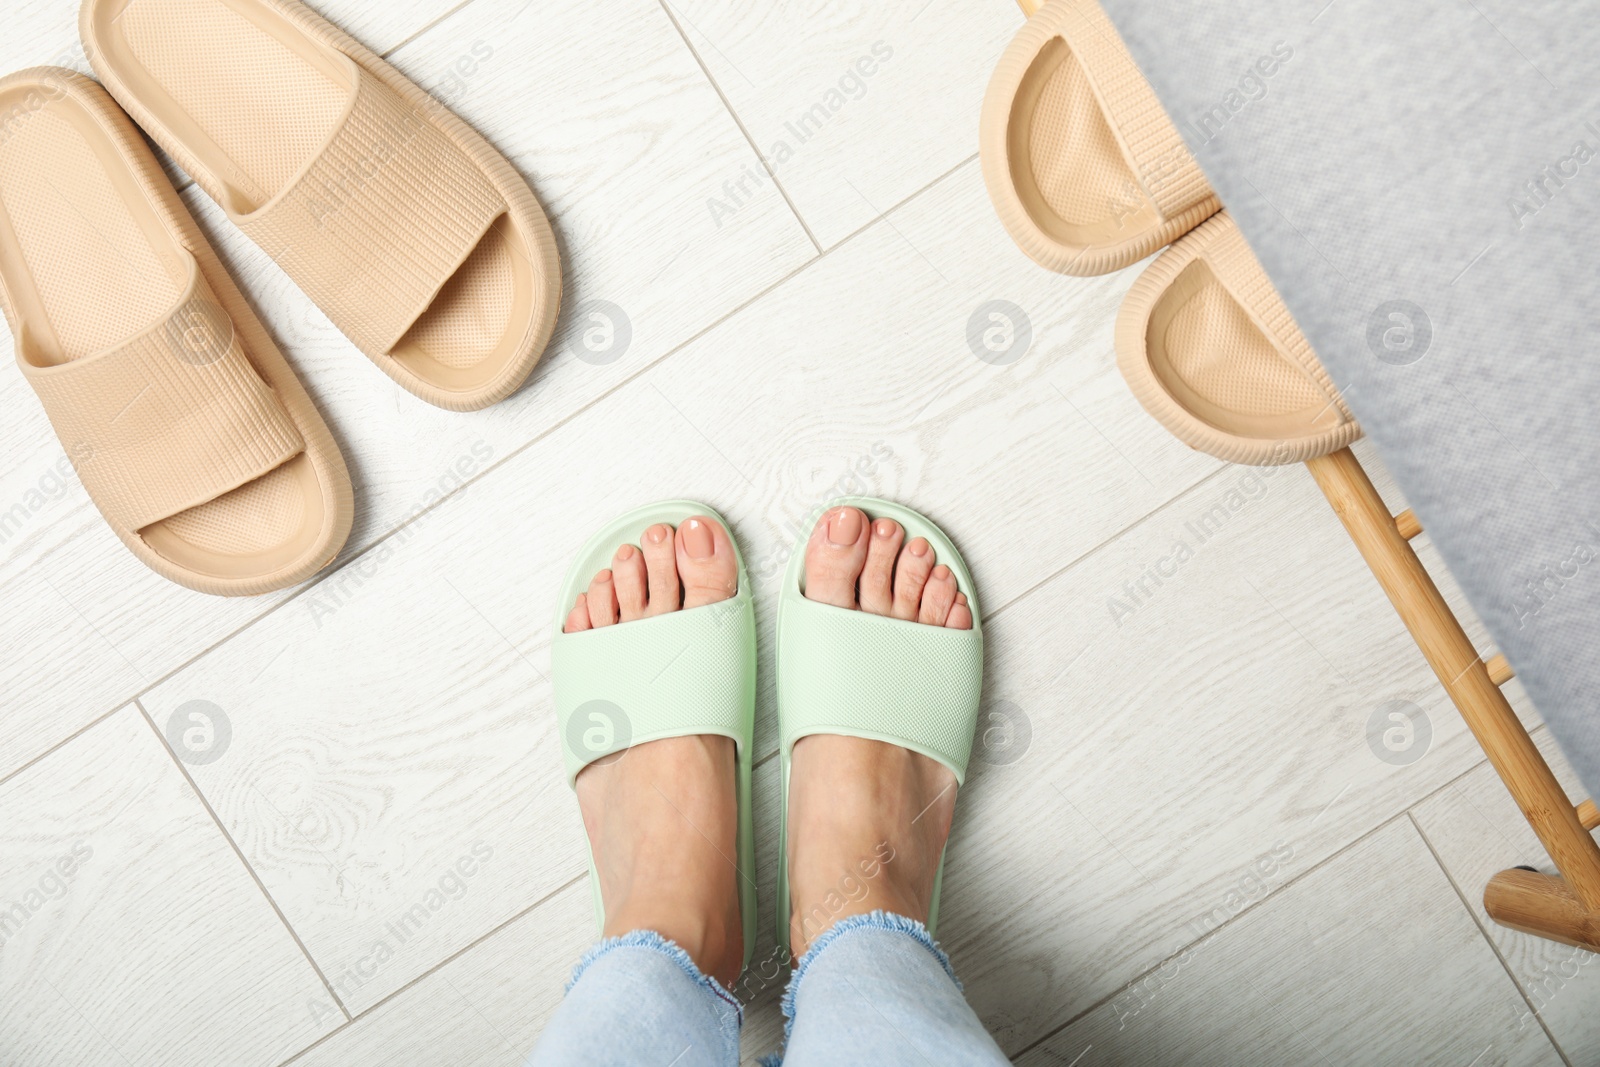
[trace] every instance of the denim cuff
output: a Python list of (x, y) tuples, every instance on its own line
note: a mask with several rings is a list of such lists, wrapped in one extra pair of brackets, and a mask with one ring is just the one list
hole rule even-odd
[(569, 993), (591, 966), (603, 957), (619, 948), (644, 948), (655, 952), (674, 962), (687, 976), (712, 996), (723, 1002), (736, 1013), (737, 1023), (742, 1028), (743, 1020), (743, 1008), (739, 1001), (715, 979), (703, 973), (686, 951), (672, 941), (651, 930), (636, 930), (629, 933), (603, 940), (589, 949), (575, 967), (565, 991)]
[[(963, 991), (962, 984), (956, 975), (946, 953), (937, 945), (924, 923), (898, 914), (875, 910), (869, 913), (852, 916), (836, 923), (813, 942), (792, 973), (781, 1006), (785, 1021), (784, 1041), (787, 1046), (793, 1028), (797, 993), (811, 965), (836, 942), (862, 929), (883, 930), (908, 936), (931, 954), (958, 990)], [(781, 1057), (771, 1056), (762, 1059), (763, 1067), (774, 1067), (781, 1062)]]

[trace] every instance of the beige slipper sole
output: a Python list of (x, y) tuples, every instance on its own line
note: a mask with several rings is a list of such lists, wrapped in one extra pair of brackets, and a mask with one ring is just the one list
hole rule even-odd
[(527, 182), (496, 149), (401, 73), (296, 0), (83, 0), (79, 27), (90, 61), (112, 95), (288, 274), (346, 336), (399, 384), (429, 402), (451, 410), (477, 410), (507, 397), (526, 380), (549, 343), (560, 307), (561, 267), (552, 229)]
[(206, 241), (136, 128), (96, 83), (69, 70), (37, 67), (0, 80), (0, 302), (14, 337), (18, 363), (43, 405), (85, 488), (113, 529), (137, 557), (166, 578), (199, 591), (222, 595), (258, 594), (299, 583), (333, 560), (352, 527), (354, 495), (343, 458), (306, 392)]
[(1007, 48), (989, 84), (981, 114), (980, 155), (986, 186), (1002, 223), (1022, 250), (1040, 265), (1057, 272), (1081, 276), (1099, 275), (1126, 267), (1180, 237), (1220, 208), (1220, 202), (1096, 0), (1050, 0), (1033, 15)]
[(1174, 435), (1192, 447), (1231, 462), (1266, 466), (1303, 461), (1346, 447), (1361, 436), (1361, 430), (1231, 218), (1224, 212), (1213, 216), (1162, 254), (1133, 285), (1122, 304), (1115, 331), (1119, 368), (1139, 402)]

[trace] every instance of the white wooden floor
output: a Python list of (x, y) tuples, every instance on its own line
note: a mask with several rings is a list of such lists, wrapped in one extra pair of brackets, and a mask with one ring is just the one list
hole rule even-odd
[[(1011, 0), (740, 0), (316, 0), (316, 6), (450, 101), (528, 175), (561, 234), (570, 312), (529, 387), (492, 411), (460, 416), (421, 404), (373, 368), (195, 188), (184, 193), (323, 406), (352, 463), (360, 517), (338, 567), (303, 589), (253, 600), (215, 600), (161, 581), (127, 554), (69, 475), (58, 443), (9, 357), (0, 373), (0, 1064), (517, 1064), (534, 1042), (592, 928), (577, 808), (562, 779), (549, 702), (548, 652), (558, 578), (591, 528), (625, 508), (667, 495), (701, 498), (727, 514), (755, 567), (763, 640), (770, 639), (773, 587), (803, 514), (840, 491), (900, 498), (940, 520), (973, 564), (992, 628), (985, 743), (957, 813), (942, 931), (977, 1010), (1021, 1064), (1589, 1064), (1600, 1062), (1600, 958), (1493, 927), (1478, 898), (1495, 869), (1546, 860), (1302, 468), (1257, 473), (1188, 452), (1142, 414), (1113, 368), (1112, 318), (1135, 271), (1087, 282), (1044, 273), (1014, 249), (990, 211), (975, 158), (977, 109), (991, 67), (1022, 19)], [(74, 0), (8, 0), (0, 68), (81, 61)], [(758, 782), (765, 930), (769, 930), (777, 792), (769, 643), (764, 645)], [(1023, 309), (1032, 346), (1014, 363), (980, 361), (966, 339), (971, 318), (994, 299)], [(578, 358), (576, 334), (594, 300), (620, 308), (632, 338), (606, 361)], [(751, 1058), (777, 1041), (776, 989), (756, 993), (745, 1035)], [(1383, 746), (1396, 707), (1418, 717), (1409, 748)]]

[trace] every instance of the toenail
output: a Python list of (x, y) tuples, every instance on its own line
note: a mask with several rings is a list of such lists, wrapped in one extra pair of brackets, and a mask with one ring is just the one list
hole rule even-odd
[(714, 540), (708, 527), (698, 520), (690, 520), (683, 528), (683, 541), (686, 552), (689, 557), (696, 560), (711, 558), (714, 554)]
[(664, 525), (656, 524), (649, 528), (646, 532), (646, 538), (653, 544), (661, 544), (667, 537), (667, 529)]
[(829, 542), (836, 546), (850, 546), (856, 542), (861, 532), (860, 513), (850, 508), (841, 508), (836, 511), (830, 519), (827, 534)]
[(940, 564), (934, 568), (932, 575), (934, 578), (941, 581), (947, 579), (951, 573), (947, 566)]
[(616, 559), (625, 561), (632, 558), (634, 550), (632, 545), (624, 544), (618, 550), (616, 554)]
[(914, 555), (920, 557), (926, 555), (929, 549), (929, 544), (923, 538), (918, 538), (911, 543), (908, 550)]
[(890, 520), (885, 519), (880, 521), (874, 526), (878, 537), (886, 539), (891, 537), (894, 532), (894, 523)]
[(596, 582), (603, 584), (611, 581), (613, 576), (611, 569), (603, 569), (596, 576)]

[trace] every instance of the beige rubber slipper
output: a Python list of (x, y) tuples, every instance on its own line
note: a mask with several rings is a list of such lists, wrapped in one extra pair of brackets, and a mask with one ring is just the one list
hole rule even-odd
[(299, 583), (333, 560), (352, 528), (353, 493), (343, 457), (308, 395), (210, 247), (136, 128), (97, 83), (67, 70), (39, 67), (0, 79), (0, 297), (23, 375), (37, 393), (89, 496), (134, 555), (164, 577), (202, 592), (223, 595), (258, 594)]
[(1100, 275), (1126, 267), (1178, 238), (1221, 208), (1212, 188), (1096, 0), (1050, 0), (1029, 19), (1004, 53), (988, 87), (981, 115), (980, 154), (985, 183), (1000, 219), (1020, 248), (1040, 265), (1057, 272), (1081, 276)]
[(452, 410), (477, 410), (507, 397), (526, 380), (548, 345), (559, 311), (562, 272), (553, 231), (527, 182), (494, 147), (400, 72), (296, 0), (83, 0), (79, 29), (93, 67), (117, 101), (288, 274), (344, 334), (399, 384), (430, 403)]
[(1230, 216), (1224, 212), (1213, 216), (1158, 257), (1132, 286), (1121, 307), (1116, 328), (1117, 364), (1137, 399), (1166, 428), (1189, 446), (1231, 462), (1265, 466), (1303, 461), (1346, 447), (1362, 435), (1357, 423)]

